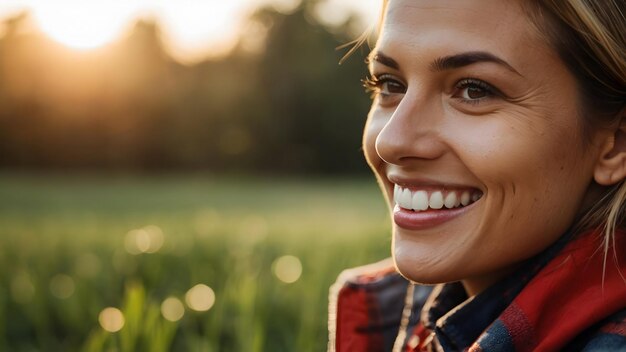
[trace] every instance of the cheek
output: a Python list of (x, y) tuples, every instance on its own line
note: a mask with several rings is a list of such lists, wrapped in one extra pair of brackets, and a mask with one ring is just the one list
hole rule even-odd
[(554, 183), (558, 186), (573, 181), (572, 173), (580, 175), (585, 164), (583, 150), (577, 142), (581, 137), (575, 127), (554, 126), (537, 121), (533, 123), (510, 117), (464, 124), (459, 122), (456, 127), (457, 134), (448, 136), (449, 140), (456, 141), (454, 150), (484, 184), (492, 183), (513, 188), (526, 185), (533, 188), (535, 193), (542, 193), (540, 186), (549, 183)]
[[(485, 200), (491, 216), (486, 216), (481, 224), (478, 233), (488, 236), (500, 236), (504, 231), (511, 236), (508, 240), (521, 239), (519, 245), (532, 247), (546, 245), (565, 230), (572, 222), (591, 177), (591, 169), (580, 145), (575, 143), (580, 137), (575, 130), (564, 128), (557, 129), (550, 125), (542, 125), (538, 123), (521, 126), (510, 123), (497, 122), (482, 125), (481, 139), (468, 133), (460, 151), (461, 158), (467, 161), (468, 166), (485, 185), (488, 193)], [(492, 246), (503, 248), (511, 243), (494, 241)], [(535, 241), (525, 236), (539, 236)]]

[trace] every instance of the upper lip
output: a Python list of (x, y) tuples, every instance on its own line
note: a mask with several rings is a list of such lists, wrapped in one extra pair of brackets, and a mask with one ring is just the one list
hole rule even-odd
[(423, 178), (425, 177), (413, 178), (394, 174), (390, 174), (386, 176), (390, 182), (405, 188), (409, 188), (413, 187), (417, 188), (422, 187), (427, 187), (442, 188), (444, 189), (449, 188), (462, 189), (471, 188), (479, 190), (483, 192), (481, 188), (473, 185), (456, 182), (447, 182), (439, 180), (435, 180), (431, 178)]

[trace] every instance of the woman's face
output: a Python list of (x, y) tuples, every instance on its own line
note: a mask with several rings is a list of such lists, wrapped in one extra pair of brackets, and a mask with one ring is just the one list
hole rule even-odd
[(470, 292), (480, 291), (516, 266), (520, 262), (536, 254), (556, 240), (573, 223), (591, 180), (598, 149), (583, 142), (576, 83), (553, 49), (544, 41), (518, 1), (486, 0), (390, 0), (386, 9), (382, 30), (370, 60), (371, 84), (376, 93), (364, 134), (365, 153), (386, 194), (393, 213), (393, 254), (397, 267), (404, 276), (417, 282), (434, 283), (462, 280)]

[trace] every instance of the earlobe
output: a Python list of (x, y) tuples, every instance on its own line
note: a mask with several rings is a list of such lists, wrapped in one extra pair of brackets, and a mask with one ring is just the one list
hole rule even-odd
[(614, 132), (612, 135), (607, 136), (604, 143), (597, 163), (594, 172), (594, 178), (597, 183), (601, 185), (608, 186), (615, 184), (626, 178), (626, 124), (622, 123)]

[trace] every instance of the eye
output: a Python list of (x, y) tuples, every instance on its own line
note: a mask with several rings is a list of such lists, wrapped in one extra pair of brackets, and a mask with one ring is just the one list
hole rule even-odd
[(482, 101), (490, 98), (499, 95), (499, 91), (489, 84), (481, 80), (468, 78), (460, 81), (456, 84), (452, 97), (456, 98), (466, 103), (477, 104)]
[(406, 88), (402, 82), (391, 75), (387, 74), (385, 74), (378, 76), (374, 75), (370, 78), (367, 78), (363, 80), (364, 85), (367, 91), (371, 92), (373, 98), (379, 97), (381, 105), (387, 105), (393, 103), (393, 99), (400, 97), (406, 92)]

